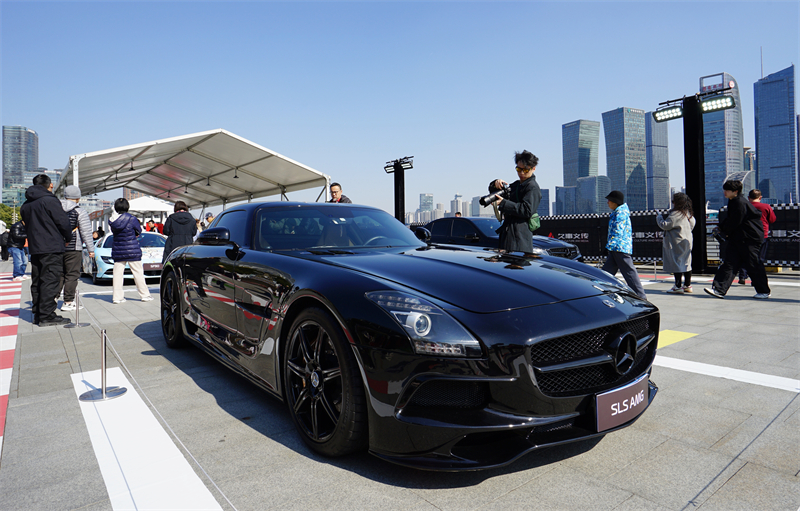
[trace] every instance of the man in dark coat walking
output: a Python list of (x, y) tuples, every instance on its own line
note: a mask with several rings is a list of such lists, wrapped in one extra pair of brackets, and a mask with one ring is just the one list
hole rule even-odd
[(33, 180), (33, 186), (26, 191), (26, 202), (20, 207), (20, 213), (26, 228), (31, 258), (32, 274), (31, 286), (33, 321), (40, 326), (50, 326), (70, 322), (70, 318), (64, 318), (55, 314), (56, 303), (63, 266), (62, 261), (65, 245), (73, 239), (67, 214), (62, 208), (60, 200), (52, 193), (53, 185), (49, 177), (44, 174), (39, 174)]
[(174, 213), (168, 217), (164, 225), (163, 233), (167, 238), (163, 254), (162, 263), (166, 260), (170, 253), (176, 248), (186, 245), (192, 245), (194, 236), (197, 234), (197, 225), (195, 219), (188, 211), (188, 206), (182, 201), (177, 201), (174, 206)]
[[(497, 203), (498, 210), (502, 212), (504, 217), (503, 223), (497, 231), (499, 235), (499, 248), (508, 252), (515, 251), (529, 253), (533, 252), (532, 233), (529, 227), (529, 221), (532, 215), (536, 213), (542, 196), (540, 188), (534, 176), (534, 172), (538, 163), (538, 158), (527, 150), (515, 153), (516, 169), (519, 179), (510, 185), (510, 192), (504, 197), (500, 197)], [(499, 178), (489, 183), (489, 192), (494, 193), (501, 191), (508, 184)]]
[(718, 298), (724, 298), (730, 287), (734, 278), (734, 270), (741, 267), (747, 269), (757, 293), (753, 298), (760, 299), (768, 299), (770, 295), (770, 290), (766, 273), (763, 265), (759, 259), (759, 252), (764, 239), (764, 233), (760, 212), (741, 196), (743, 187), (741, 181), (731, 180), (723, 183), (723, 191), (728, 201), (728, 215), (720, 225), (720, 231), (726, 239), (726, 246), (722, 265), (718, 268), (711, 287), (703, 288), (705, 292)]

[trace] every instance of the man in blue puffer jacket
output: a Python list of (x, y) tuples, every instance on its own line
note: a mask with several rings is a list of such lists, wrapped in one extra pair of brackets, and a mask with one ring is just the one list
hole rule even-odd
[(128, 213), (129, 203), (125, 198), (118, 198), (114, 204), (115, 213), (110, 219), (109, 225), (114, 236), (112, 246), (112, 257), (114, 261), (113, 280), (113, 289), (112, 304), (120, 304), (125, 302), (123, 287), (125, 265), (130, 267), (141, 301), (149, 301), (154, 300), (148, 290), (144, 276), (142, 262), (142, 252), (137, 238), (143, 230), (137, 218)]
[(635, 268), (632, 257), (632, 228), (630, 220), (630, 211), (624, 200), (624, 193), (614, 190), (606, 197), (608, 205), (612, 212), (609, 219), (608, 237), (606, 247), (608, 254), (602, 269), (613, 275), (620, 271), (629, 287), (642, 299), (646, 299), (646, 295)]

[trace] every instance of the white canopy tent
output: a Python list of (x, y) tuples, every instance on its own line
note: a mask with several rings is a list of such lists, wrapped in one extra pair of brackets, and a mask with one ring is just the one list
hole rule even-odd
[(220, 205), (276, 195), (288, 200), (285, 193), (317, 187), (321, 189), (318, 198), (328, 199), (329, 176), (222, 129), (209, 131), (100, 151), (71, 156), (55, 191), (56, 195), (63, 196), (65, 187), (73, 184), (79, 186), (83, 195), (87, 195), (123, 187), (172, 202), (182, 200), (191, 208)]
[[(156, 222), (164, 222), (167, 216), (173, 213), (174, 209), (174, 204), (150, 197), (146, 196), (144, 197), (139, 197), (130, 201), (129, 213), (138, 218), (143, 225), (147, 220), (152, 219)], [(113, 212), (113, 207), (90, 214), (90, 218), (93, 223), (93, 228), (96, 228), (98, 224), (107, 230), (108, 222)]]

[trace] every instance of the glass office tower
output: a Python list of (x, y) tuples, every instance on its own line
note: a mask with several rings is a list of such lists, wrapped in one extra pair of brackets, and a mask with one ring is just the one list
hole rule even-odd
[(420, 211), (433, 211), (433, 194), (427, 193), (421, 193), (420, 196), (420, 205), (419, 207)]
[(537, 210), (537, 213), (541, 216), (550, 216), (550, 208), (549, 189), (541, 189), (542, 198)]
[[(762, 193), (765, 198), (775, 199), (780, 203), (797, 202), (797, 143), (794, 80), (794, 65), (770, 75), (754, 83), (754, 102), (756, 149), (758, 157), (756, 164), (759, 186), (764, 183)], [(771, 191), (775, 196), (766, 196), (765, 189)]]
[(24, 172), (35, 172), (39, 169), (38, 158), (38, 136), (36, 132), (23, 126), (3, 126), (2, 130), (3, 142), (3, 171), (2, 180), (4, 188), (14, 185), (25, 185), (30, 186), (33, 184), (24, 182)]
[(576, 186), (562, 187), (556, 186), (556, 215), (572, 215), (576, 214)]
[(601, 214), (609, 212), (606, 196), (611, 192), (611, 180), (606, 176), (591, 176), (587, 177), (578, 178), (576, 189), (576, 200), (577, 206), (575, 211), (579, 214)]
[(576, 186), (578, 178), (598, 175), (598, 160), (600, 123), (596, 121), (578, 120), (562, 125), (562, 142), (564, 186)]
[(652, 116), (652, 112), (646, 112), (645, 118), (646, 157), (647, 165), (646, 173), (647, 181), (647, 210), (671, 208), (671, 198), (669, 192), (669, 168), (668, 145), (668, 123), (656, 123)]
[[(732, 87), (725, 93), (732, 96), (736, 104), (735, 108), (703, 114), (704, 157), (705, 177), (705, 195), (710, 208), (718, 210), (727, 203), (722, 191), (722, 186), (730, 174), (743, 172), (743, 142), (742, 109), (738, 85), (733, 77), (726, 72), (713, 75), (705, 76), (700, 78), (700, 92), (707, 92)], [(695, 205), (695, 210), (699, 210), (699, 206)]]
[(611, 182), (611, 189), (624, 192), (626, 201), (631, 211), (647, 209), (646, 160), (645, 127), (645, 111), (638, 109), (622, 107), (602, 114), (606, 148), (607, 168), (607, 175)]

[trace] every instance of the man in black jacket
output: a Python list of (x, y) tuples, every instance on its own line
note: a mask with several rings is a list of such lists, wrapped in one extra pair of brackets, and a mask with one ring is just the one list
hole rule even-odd
[(33, 322), (43, 327), (71, 322), (69, 318), (64, 318), (55, 314), (57, 296), (59, 292), (59, 282), (63, 269), (62, 259), (66, 244), (72, 240), (72, 234), (68, 217), (59, 200), (52, 192), (53, 185), (48, 175), (40, 174), (33, 179), (33, 186), (26, 191), (26, 202), (20, 207), (20, 213), (27, 232), (29, 249), (31, 256), (32, 277), (31, 286)]
[[(532, 233), (529, 227), (529, 220), (534, 213), (536, 213), (542, 196), (540, 188), (535, 179), (534, 172), (538, 163), (538, 158), (528, 151), (524, 151), (515, 153), (516, 170), (519, 179), (511, 184), (508, 196), (500, 197), (497, 203), (498, 210), (503, 213), (504, 220), (502, 226), (496, 231), (499, 235), (499, 248), (509, 252), (516, 251), (529, 253), (533, 252)], [(492, 193), (500, 192), (507, 184), (504, 180), (498, 179), (491, 182), (488, 189)]]
[(726, 245), (723, 264), (718, 268), (711, 288), (703, 288), (705, 292), (718, 298), (724, 298), (730, 287), (734, 278), (734, 270), (743, 267), (748, 270), (753, 285), (758, 293), (753, 298), (760, 299), (767, 299), (770, 295), (770, 290), (764, 266), (759, 259), (760, 248), (764, 239), (764, 235), (760, 212), (741, 196), (743, 186), (741, 181), (734, 180), (724, 182), (723, 191), (728, 201), (728, 216), (720, 225), (720, 231), (726, 239)]

